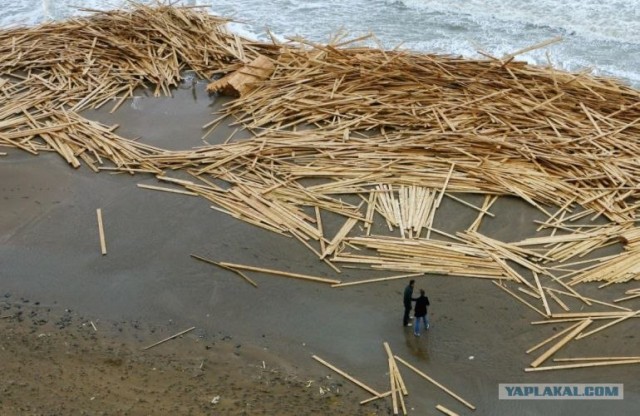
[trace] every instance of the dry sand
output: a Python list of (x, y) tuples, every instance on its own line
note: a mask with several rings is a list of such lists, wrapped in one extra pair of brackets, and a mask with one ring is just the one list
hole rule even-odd
[[(13, 316), (21, 305), (23, 318), (2, 318), (0, 402), (1, 414), (259, 414), (282, 415), (391, 414), (388, 399), (359, 408), (357, 402), (370, 396), (310, 358), (315, 353), (382, 392), (387, 390), (388, 379), (383, 341), (389, 342), (394, 352), (426, 371), (478, 407), (473, 413), (439, 390), (402, 368), (409, 392), (407, 400), (410, 415), (436, 414), (436, 403), (463, 414), (492, 415), (557, 415), (636, 414), (640, 403), (640, 369), (631, 366), (527, 374), (522, 370), (534, 359), (523, 351), (565, 326), (533, 326), (528, 323), (540, 317), (486, 281), (467, 278), (430, 276), (417, 279), (416, 288), (425, 288), (431, 300), (431, 331), (419, 338), (401, 326), (401, 296), (406, 280), (336, 289), (317, 284), (252, 273), (259, 287), (255, 289), (235, 275), (189, 258), (192, 253), (215, 259), (335, 278), (335, 273), (293, 239), (277, 236), (214, 211), (203, 199), (139, 189), (137, 183), (157, 184), (153, 176), (100, 173), (70, 168), (55, 154), (32, 156), (10, 148), (0, 161), (0, 296), (6, 295), (3, 315)], [(187, 83), (170, 98), (154, 99), (142, 96), (126, 103), (113, 115), (106, 110), (85, 112), (86, 117), (121, 125), (117, 132), (163, 148), (182, 149), (203, 144), (201, 126), (212, 119), (211, 112), (221, 103), (204, 92), (204, 83)], [(624, 401), (498, 401), (498, 383), (553, 382), (625, 383)], [(492, 209), (497, 218), (484, 220), (480, 232), (508, 241), (533, 233), (539, 213), (515, 198), (501, 198)], [(620, 327), (569, 345), (559, 356), (610, 355), (637, 355), (638, 333)], [(449, 232), (465, 228), (477, 217), (474, 211), (446, 198), (436, 217), (436, 227)], [(108, 255), (100, 256), (95, 209), (103, 211)], [(143, 353), (140, 348), (193, 325), (197, 330)], [(344, 280), (390, 275), (344, 268)], [(208, 140), (222, 142), (232, 130), (224, 126)], [(38, 300), (39, 306), (25, 306), (21, 299)], [(596, 286), (587, 286), (584, 293), (596, 295)], [(100, 327), (97, 333), (86, 324), (91, 320)], [(55, 324), (66, 318), (70, 323), (61, 329)], [(219, 404), (210, 403), (215, 395), (221, 396)]]

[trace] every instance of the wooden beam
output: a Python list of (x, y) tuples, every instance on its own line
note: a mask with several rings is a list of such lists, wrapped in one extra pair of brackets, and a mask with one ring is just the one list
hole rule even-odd
[(449, 416), (459, 416), (458, 413), (456, 413), (445, 407), (439, 404), (436, 407), (436, 409)]
[(191, 331), (196, 328), (195, 326), (175, 334), (155, 343), (143, 348), (143, 350), (147, 350), (177, 337), (187, 333)]
[(225, 262), (218, 262), (223, 267), (228, 267), (230, 268), (258, 272), (275, 275), (286, 277), (294, 278), (322, 283), (333, 284), (338, 284), (341, 282), (334, 279), (330, 279), (314, 276), (302, 274), (288, 272), (277, 270), (258, 267), (240, 264), (231, 263)]
[(334, 284), (330, 287), (343, 287), (356, 285), (372, 283), (379, 282), (394, 280), (402, 279), (406, 278), (424, 276), (424, 273), (415, 273), (411, 274), (407, 274), (378, 278), (369, 279), (357, 281)]
[(352, 382), (366, 391), (376, 396), (381, 396), (381, 393), (380, 393), (343, 371), (324, 360), (317, 356), (318, 355), (313, 355), (312, 358), (339, 374), (348, 380)]
[(527, 372), (558, 370), (568, 369), (583, 368), (596, 367), (605, 366), (622, 365), (633, 364), (640, 364), (640, 360), (614, 360), (612, 361), (595, 362), (572, 364), (560, 365), (540, 367), (534, 368), (525, 368), (526, 373)]
[(399, 361), (410, 369), (412, 370), (425, 379), (441, 389), (454, 398), (459, 401), (470, 409), (475, 410), (475, 406), (474, 406), (438, 382), (426, 374), (396, 355), (394, 355), (395, 359)]
[(189, 255), (196, 259), (204, 262), (210, 264), (215, 265), (217, 266), (233, 272), (242, 278), (246, 281), (253, 286), (257, 288), (258, 286), (255, 282), (243, 273), (230, 267), (227, 267), (219, 263), (194, 254)]
[(591, 319), (586, 319), (578, 325), (563, 338), (555, 344), (531, 363), (531, 367), (537, 367), (548, 358), (569, 342), (593, 322)]
[(100, 244), (101, 248), (101, 252), (102, 256), (107, 254), (106, 242), (105, 238), (103, 222), (102, 215), (102, 211), (99, 207), (96, 212), (97, 212), (97, 218), (99, 234)]

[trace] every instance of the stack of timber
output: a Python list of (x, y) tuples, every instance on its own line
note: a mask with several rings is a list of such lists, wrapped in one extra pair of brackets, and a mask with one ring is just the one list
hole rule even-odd
[[(215, 209), (257, 226), (295, 238), (338, 273), (338, 266), (493, 279), (503, 291), (546, 318), (545, 322), (613, 319), (609, 324), (635, 325), (638, 296), (632, 291), (619, 302), (588, 298), (579, 292), (580, 283), (598, 281), (603, 290), (620, 283), (640, 280), (640, 239), (636, 225), (640, 215), (640, 92), (615, 80), (531, 65), (508, 58), (469, 59), (363, 46), (371, 39), (336, 39), (324, 46), (301, 39), (272, 43), (249, 41), (226, 30), (227, 19), (209, 15), (198, 7), (148, 6), (132, 3), (130, 10), (102, 12), (67, 21), (0, 31), (0, 145), (33, 153), (54, 152), (75, 169), (84, 164), (95, 172), (114, 171), (151, 175), (175, 188), (142, 185), (146, 190), (171, 191), (207, 199)], [(232, 88), (239, 97), (228, 104), (204, 128), (211, 132), (226, 119), (251, 132), (251, 138), (178, 151), (159, 148), (117, 135), (117, 128), (86, 119), (81, 111), (111, 103), (114, 112), (140, 88), (152, 88), (155, 95), (169, 95), (187, 69), (208, 80), (223, 76), (211, 89)], [(520, 197), (547, 217), (537, 222), (541, 234), (513, 242), (498, 241), (481, 230), (499, 196)], [(478, 212), (475, 221), (450, 234), (437, 228), (438, 211), (445, 196)], [(594, 258), (598, 251), (623, 241), (626, 246), (615, 254)], [(339, 230), (329, 232), (325, 224), (329, 215), (341, 218)], [(485, 196), (481, 207), (468, 202), (465, 193)], [(573, 301), (591, 308), (579, 316), (570, 309)], [(180, 180), (171, 174), (180, 170)]]

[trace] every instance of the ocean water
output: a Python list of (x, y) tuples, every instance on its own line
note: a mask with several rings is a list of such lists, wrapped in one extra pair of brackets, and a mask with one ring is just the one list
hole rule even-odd
[[(389, 49), (396, 47), (418, 51), (479, 57), (478, 50), (498, 57), (557, 36), (563, 36), (563, 41), (541, 50), (532, 51), (517, 58), (538, 65), (547, 65), (550, 61), (555, 67), (571, 71), (592, 69), (594, 74), (615, 77), (635, 87), (640, 87), (640, 0), (510, 0), (280, 0), (182, 0), (174, 3), (189, 5), (211, 5), (207, 8), (211, 13), (236, 18), (239, 22), (230, 25), (231, 29), (243, 36), (266, 40), (266, 27), (281, 38), (302, 36), (311, 40), (327, 42), (335, 33), (345, 30), (353, 36), (374, 32), (381, 46)], [(78, 7), (105, 9), (126, 7), (126, 0), (0, 0), (0, 27), (19, 25), (32, 25), (82, 14)]]

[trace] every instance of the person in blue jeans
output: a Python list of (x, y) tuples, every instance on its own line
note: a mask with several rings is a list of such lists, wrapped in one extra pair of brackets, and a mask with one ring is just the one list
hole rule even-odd
[(420, 323), (422, 320), (424, 329), (427, 330), (429, 329), (429, 324), (427, 316), (427, 310), (430, 303), (428, 297), (425, 296), (425, 291), (422, 289), (420, 289), (420, 296), (414, 300), (416, 301), (414, 309), (414, 315), (415, 319), (414, 328), (414, 336), (420, 336)]

